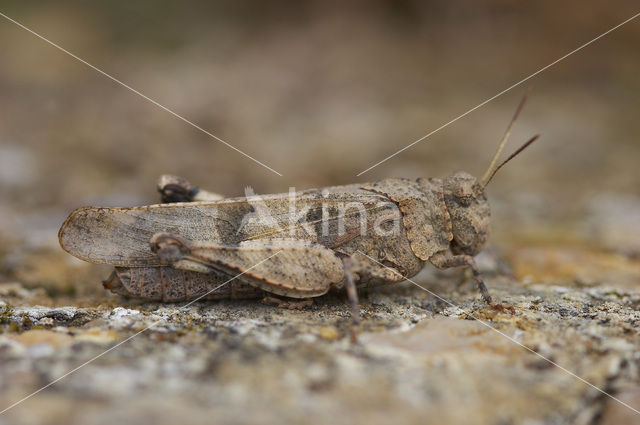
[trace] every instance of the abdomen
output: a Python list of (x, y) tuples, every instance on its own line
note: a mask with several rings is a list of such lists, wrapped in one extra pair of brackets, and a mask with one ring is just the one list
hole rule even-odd
[(201, 297), (205, 299), (238, 299), (259, 298), (265, 295), (263, 291), (237, 279), (230, 280), (233, 276), (200, 273), (180, 270), (168, 267), (116, 267), (114, 274), (103, 286), (117, 294), (155, 301), (171, 302), (192, 300)]

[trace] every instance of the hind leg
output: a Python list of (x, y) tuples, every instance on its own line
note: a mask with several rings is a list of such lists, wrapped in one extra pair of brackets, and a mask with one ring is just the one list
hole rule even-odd
[(217, 201), (225, 198), (221, 195), (206, 191), (190, 183), (189, 181), (182, 177), (171, 175), (163, 175), (159, 178), (157, 188), (161, 195), (161, 203), (187, 202), (208, 201)]

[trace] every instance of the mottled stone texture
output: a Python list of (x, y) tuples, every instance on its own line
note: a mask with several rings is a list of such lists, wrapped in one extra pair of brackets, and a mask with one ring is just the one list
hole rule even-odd
[[(283, 310), (254, 301), (206, 301), (181, 311), (178, 304), (139, 303), (107, 293), (100, 284), (112, 270), (83, 263), (60, 251), (56, 234), (68, 213), (81, 205), (135, 206), (159, 202), (155, 179), (162, 173), (182, 174), (195, 184), (227, 197), (244, 196), (247, 184), (258, 195), (396, 177), (443, 177), (458, 169), (482, 175), (525, 89), (524, 83), (359, 177), (355, 175), (638, 12), (638, 0), (575, 2), (564, 7), (553, 0), (526, 2), (491, 1), (261, 2), (225, 0), (188, 3), (62, 0), (1, 3), (3, 12), (284, 175), (276, 175), (4, 19), (0, 33), (0, 410), (159, 320), (158, 324), (1, 415), (0, 424), (311, 424), (553, 424), (622, 425), (640, 422), (634, 412), (471, 318), (469, 314), (640, 410), (638, 310), (640, 303), (640, 78), (640, 17), (525, 82), (534, 87), (502, 158), (537, 132), (541, 139), (497, 174), (487, 189), (492, 215), (488, 249), (477, 261), (494, 299), (513, 305), (515, 313), (485, 308), (472, 281), (458, 287), (459, 274), (437, 272), (430, 266), (413, 280), (468, 312), (462, 312), (409, 283), (362, 293), (363, 328), (359, 347), (349, 344), (350, 313), (345, 299), (337, 295), (320, 298), (307, 311)], [(206, 221), (194, 230), (202, 237)]]
[[(638, 376), (640, 338), (638, 334), (640, 294), (636, 286), (640, 271), (636, 260), (614, 252), (593, 251), (581, 246), (557, 247), (549, 253), (546, 247), (530, 242), (520, 249), (513, 245), (504, 256), (516, 272), (516, 279), (503, 276), (493, 255), (483, 254), (479, 261), (495, 299), (514, 307), (515, 313), (491, 309), (481, 302), (471, 282), (458, 286), (460, 275), (429, 270), (415, 279), (426, 291), (408, 283), (372, 291), (362, 297), (363, 329), (359, 346), (349, 344), (349, 309), (344, 299), (336, 295), (320, 298), (309, 310), (295, 311), (275, 308), (256, 301), (214, 301), (198, 303), (182, 310), (179, 304), (140, 303), (99, 292), (82, 296), (47, 296), (42, 289), (27, 289), (19, 283), (0, 284), (2, 303), (0, 346), (0, 401), (3, 408), (150, 325), (154, 326), (0, 416), (0, 423), (95, 424), (132, 423), (182, 424), (197, 423), (368, 423), (471, 424), (550, 424), (639, 423), (636, 414), (540, 356), (546, 358), (636, 408), (640, 407)], [(591, 269), (591, 281), (519, 274), (531, 268), (552, 274), (549, 257), (563, 259), (564, 270), (578, 267), (582, 257), (601, 262), (600, 269)], [(456, 308), (430, 294), (427, 290), (455, 304)]]

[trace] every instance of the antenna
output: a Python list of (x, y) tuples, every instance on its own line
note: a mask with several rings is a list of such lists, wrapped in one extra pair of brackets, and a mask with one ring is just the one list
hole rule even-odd
[(486, 183), (483, 183), (483, 188), (486, 187), (498, 171), (512, 159), (519, 154), (530, 145), (538, 139), (540, 135), (537, 134), (519, 148), (504, 161), (498, 166), (495, 169), (487, 179)]
[(510, 135), (511, 131), (513, 125), (517, 119), (526, 101), (531, 90), (530, 86), (525, 93), (512, 118), (495, 153), (493, 157), (489, 166), (483, 176), (481, 181), (485, 187), (488, 183), (489, 175), (490, 175)]

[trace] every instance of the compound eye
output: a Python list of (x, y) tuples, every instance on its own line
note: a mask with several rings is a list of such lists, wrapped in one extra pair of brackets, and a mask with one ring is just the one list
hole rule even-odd
[(461, 205), (466, 206), (470, 205), (473, 199), (473, 192), (472, 188), (467, 185), (457, 185), (452, 192), (454, 196)]
[(475, 184), (473, 187), (473, 189), (474, 197), (479, 200), (486, 200), (484, 189), (480, 184)]

